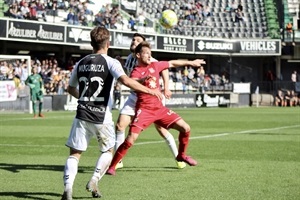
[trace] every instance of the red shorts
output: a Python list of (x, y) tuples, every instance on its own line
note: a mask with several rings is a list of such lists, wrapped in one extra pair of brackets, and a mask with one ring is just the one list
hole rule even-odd
[(158, 125), (167, 129), (174, 123), (181, 119), (181, 117), (176, 113), (169, 109), (165, 107), (161, 107), (161, 108), (153, 110), (154, 109), (139, 108), (136, 110), (136, 114), (130, 127), (130, 132), (135, 133), (139, 133), (145, 129), (153, 123), (157, 124)]

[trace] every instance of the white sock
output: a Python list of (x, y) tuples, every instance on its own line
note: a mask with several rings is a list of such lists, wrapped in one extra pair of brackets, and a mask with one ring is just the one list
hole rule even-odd
[(63, 178), (65, 189), (65, 191), (71, 189), (72, 189), (76, 175), (77, 175), (78, 167), (79, 160), (75, 157), (73, 156), (69, 156), (66, 162), (64, 170), (64, 174)]
[(176, 158), (178, 154), (178, 151), (177, 146), (175, 140), (173, 136), (169, 131), (168, 134), (166, 136), (165, 141), (166, 143), (169, 147), (174, 157)]
[(109, 152), (106, 152), (102, 153), (98, 159), (92, 178), (94, 180), (98, 182), (106, 172), (111, 162), (113, 157), (112, 153), (108, 151)]
[(116, 152), (116, 151), (119, 147), (125, 140), (125, 132), (123, 131), (117, 131), (116, 134), (116, 140), (115, 147), (114, 151)]

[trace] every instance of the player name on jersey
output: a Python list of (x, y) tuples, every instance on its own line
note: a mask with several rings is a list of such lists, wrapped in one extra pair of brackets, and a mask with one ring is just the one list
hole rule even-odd
[(96, 72), (102, 72), (106, 71), (104, 69), (104, 65), (90, 64), (86, 64), (88, 65), (79, 65), (78, 68), (79, 72), (87, 72), (91, 71)]

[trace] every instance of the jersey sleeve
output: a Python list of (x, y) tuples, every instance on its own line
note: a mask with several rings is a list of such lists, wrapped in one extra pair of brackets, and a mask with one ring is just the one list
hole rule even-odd
[(112, 75), (115, 79), (118, 79), (120, 76), (125, 75), (127, 74), (125, 73), (123, 68), (121, 64), (118, 60), (111, 58), (109, 68)]
[(78, 63), (77, 63), (73, 69), (71, 73), (71, 76), (69, 80), (69, 85), (72, 87), (77, 87), (78, 83), (77, 73)]
[(158, 71), (160, 72), (164, 70), (169, 68), (169, 62), (167, 61), (159, 61), (161, 62), (156, 62), (150, 63), (155, 66)]

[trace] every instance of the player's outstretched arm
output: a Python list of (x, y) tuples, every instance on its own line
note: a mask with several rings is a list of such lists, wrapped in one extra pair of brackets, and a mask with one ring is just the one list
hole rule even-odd
[(166, 69), (161, 72), (161, 73), (163, 81), (164, 87), (164, 96), (168, 99), (171, 97), (172, 93), (169, 89), (169, 71), (170, 70)]
[(126, 75), (123, 75), (119, 77), (118, 80), (120, 82), (126, 86), (138, 92), (141, 92), (156, 96), (157, 97), (161, 100), (162, 100), (162, 95), (160, 91), (158, 90), (152, 90), (142, 85), (138, 82), (135, 80), (130, 78)]
[(171, 60), (169, 61), (169, 65), (170, 69), (172, 67), (180, 67), (188, 65), (189, 66), (195, 67), (199, 67), (204, 64), (206, 64), (206, 62), (202, 59), (196, 59), (191, 61), (187, 60)]

